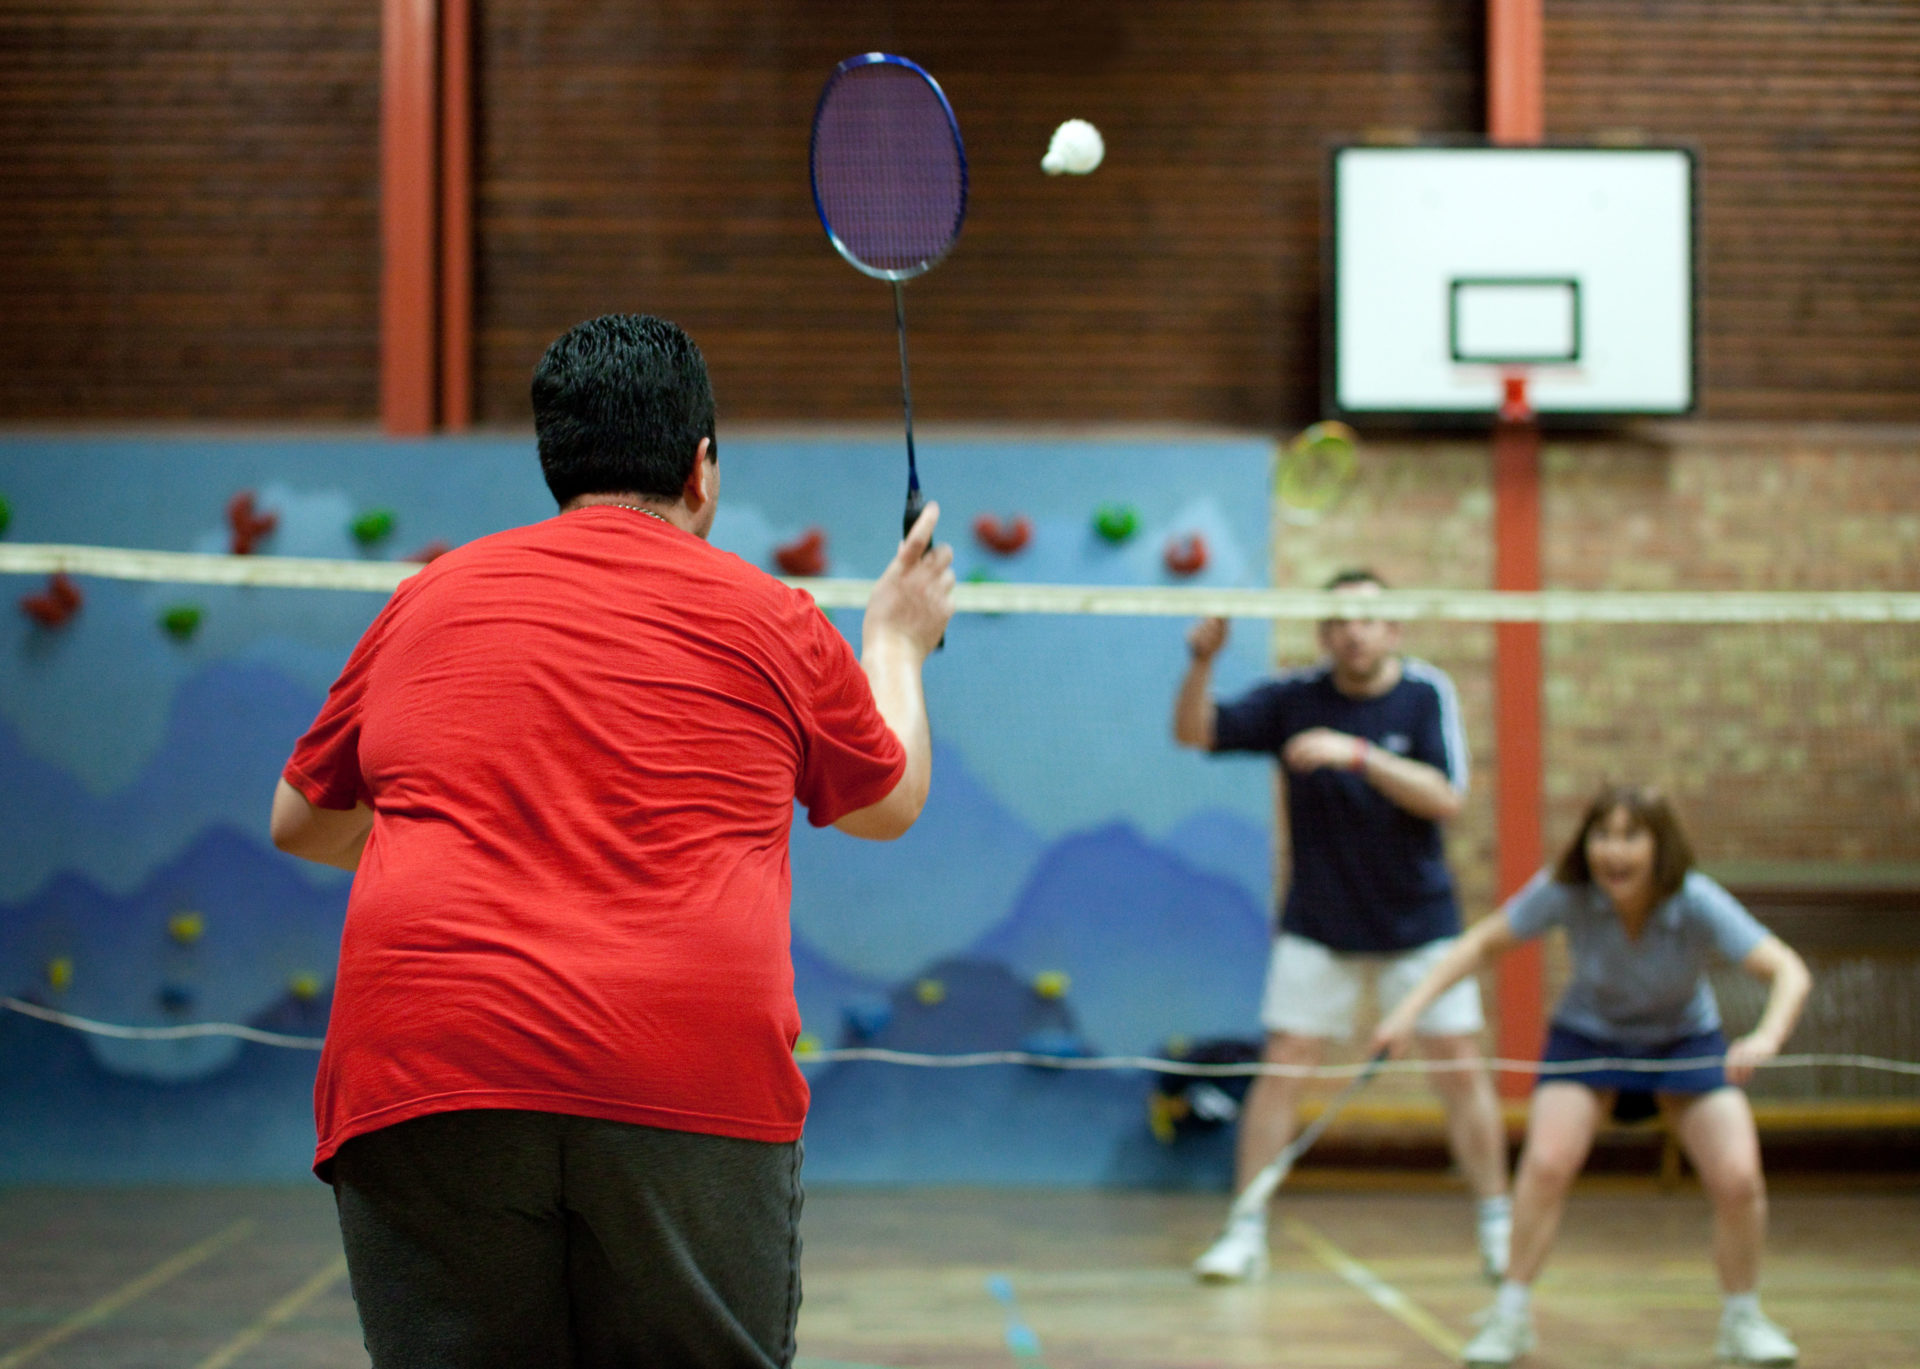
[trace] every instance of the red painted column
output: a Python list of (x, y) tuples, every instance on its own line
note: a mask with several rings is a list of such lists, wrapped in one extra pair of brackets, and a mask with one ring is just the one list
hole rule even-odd
[(439, 329), (440, 424), (447, 431), (464, 431), (470, 426), (472, 414), (472, 336), (473, 300), (471, 0), (440, 0), (440, 51), (441, 55)]
[(391, 435), (419, 435), (431, 431), (435, 414), (436, 251), (436, 111), (437, 20), (435, 0), (383, 0), (383, 51), (381, 149), (382, 278), (380, 300), (380, 410), (382, 427)]
[[(1539, 624), (1503, 623), (1496, 626), (1494, 668), (1497, 774), (1497, 875), (1501, 900), (1516, 892), (1542, 863), (1543, 743), (1541, 635)], [(1493, 438), (1494, 535), (1494, 583), (1496, 590), (1540, 590), (1539, 430), (1529, 408), (1509, 406), (1498, 420)], [(1538, 144), (1544, 133), (1543, 0), (1487, 0), (1488, 129), (1491, 142), (1502, 145)], [(1534, 1058), (1541, 1041), (1545, 1016), (1543, 955), (1537, 940), (1504, 958), (1498, 970), (1496, 1051), (1505, 1058)], [(1507, 1097), (1525, 1096), (1530, 1082), (1524, 1075), (1500, 1075), (1500, 1090)]]

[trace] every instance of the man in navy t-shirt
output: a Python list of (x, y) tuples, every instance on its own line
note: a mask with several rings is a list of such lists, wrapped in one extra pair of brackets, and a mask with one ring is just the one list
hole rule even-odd
[[(1326, 1040), (1351, 1037), (1363, 980), (1373, 976), (1383, 1014), (1416, 985), (1461, 930), (1461, 920), (1439, 826), (1459, 812), (1467, 785), (1467, 753), (1452, 681), (1438, 668), (1398, 654), (1399, 625), (1376, 619), (1342, 617), (1319, 625), (1324, 661), (1262, 683), (1234, 701), (1215, 704), (1210, 691), (1212, 661), (1228, 638), (1225, 620), (1203, 620), (1188, 633), (1191, 662), (1175, 702), (1174, 731), (1177, 742), (1202, 751), (1270, 753), (1282, 766), (1292, 861), (1291, 879), (1270, 964), (1262, 1009), (1267, 1062), (1306, 1068), (1320, 1063)], [(1484, 1068), (1444, 1068), (1450, 1062), (1478, 1059), (1483, 1021), (1476, 983), (1467, 978), (1431, 1007), (1418, 1024), (1423, 1053), (1440, 1066), (1429, 1077), (1445, 1106), (1451, 1150), (1479, 1200), (1478, 1238), (1483, 1265), (1496, 1278), (1505, 1268), (1509, 1228), (1506, 1140), (1497, 1098)], [(1305, 1079), (1263, 1074), (1250, 1089), (1239, 1128), (1235, 1187), (1242, 1187), (1286, 1146)], [(1260, 1277), (1269, 1260), (1264, 1212), (1232, 1223), (1193, 1267), (1202, 1280), (1224, 1282)], [(1379, 594), (1384, 583), (1369, 570), (1338, 574), (1325, 588), (1358, 596)]]

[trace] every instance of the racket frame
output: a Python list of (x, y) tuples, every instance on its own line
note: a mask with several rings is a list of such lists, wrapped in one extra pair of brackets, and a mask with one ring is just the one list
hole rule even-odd
[(1388, 1051), (1382, 1050), (1370, 1057), (1363, 1069), (1327, 1103), (1315, 1120), (1305, 1128), (1267, 1165), (1252, 1178), (1236, 1197), (1229, 1211), (1228, 1224), (1243, 1218), (1260, 1214), (1297, 1161), (1329, 1127), (1342, 1107), (1377, 1076), (1388, 1057)]
[[(922, 67), (908, 58), (881, 52), (870, 52), (847, 58), (837, 64), (818, 98), (809, 137), (809, 178), (816, 213), (836, 253), (858, 271), (870, 277), (897, 283), (923, 274), (946, 257), (961, 233), (969, 198), (969, 171), (964, 144), (953, 109), (939, 83)], [(885, 268), (866, 264), (836, 233), (821, 197), (817, 158), (821, 116), (840, 81), (851, 72), (882, 64), (901, 68), (918, 76), (934, 94), (945, 117), (958, 161), (959, 197), (951, 231), (939, 253), (907, 267)]]

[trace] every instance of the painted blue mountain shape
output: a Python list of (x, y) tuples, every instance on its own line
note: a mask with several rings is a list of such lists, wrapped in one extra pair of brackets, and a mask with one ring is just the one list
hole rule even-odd
[[(333, 980), (348, 886), (316, 887), (298, 874), (293, 860), (229, 828), (212, 828), (129, 895), (117, 896), (72, 873), (61, 873), (23, 903), (0, 906), (0, 987), (13, 996), (30, 998), (78, 1015), (127, 1025), (158, 1026), (201, 1021), (248, 1022), (283, 1001), (295, 976), (313, 975), (322, 987)], [(218, 1073), (239, 1057), (240, 1042), (220, 1037), (154, 1042), (86, 1036), (83, 1047), (108, 1072), (160, 1081), (187, 1081)], [(206, 930), (197, 941), (183, 946), (169, 935), (169, 920), (185, 910), (200, 914)], [(72, 962), (72, 985), (55, 994), (46, 983), (46, 966), (57, 956)]]

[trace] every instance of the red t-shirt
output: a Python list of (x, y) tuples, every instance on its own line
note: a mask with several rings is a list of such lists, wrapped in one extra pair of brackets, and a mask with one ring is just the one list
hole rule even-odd
[(364, 636), (284, 771), (287, 782), (321, 808), (373, 807), (374, 824), (351, 891), (330, 1023), (316, 1086), (317, 1170), (350, 1137), (432, 1112), (489, 1108), (553, 1111), (761, 1141), (797, 1139), (809, 1096), (791, 1053), (799, 1028), (790, 957), (788, 833), (796, 797), (819, 826), (886, 797), (905, 768), (904, 749), (880, 716), (853, 652), (809, 598), (697, 538), (631, 509), (599, 506), (481, 539), (442, 557), (403, 584)]

